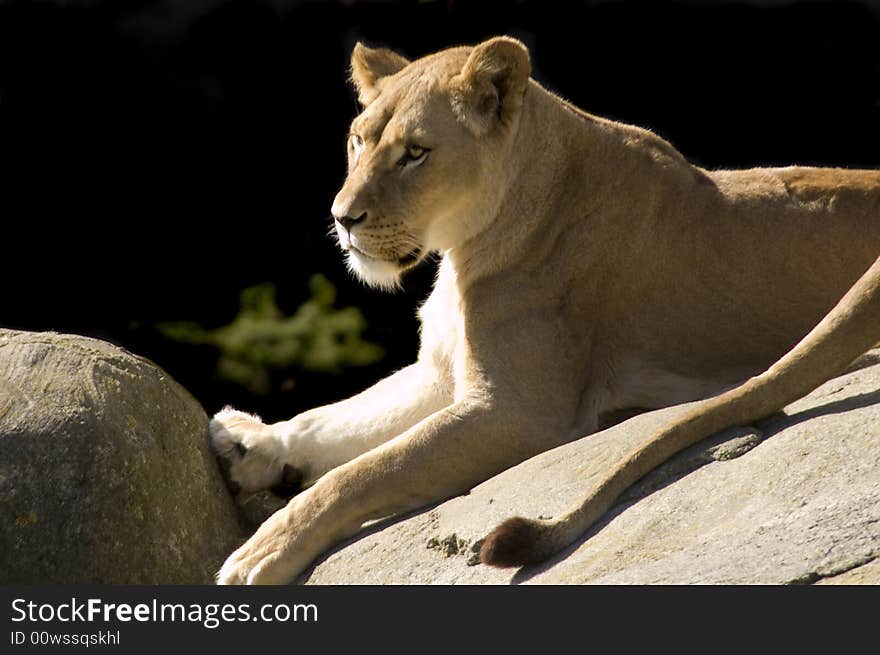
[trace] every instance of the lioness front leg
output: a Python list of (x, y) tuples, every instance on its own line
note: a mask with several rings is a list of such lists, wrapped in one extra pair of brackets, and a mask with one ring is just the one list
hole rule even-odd
[(227, 480), (234, 493), (251, 493), (284, 485), (308, 486), (326, 472), (399, 434), (452, 401), (442, 375), (428, 364), (416, 363), (399, 371), (352, 398), (304, 412), (290, 420), (268, 425), (255, 416), (229, 408), (217, 413), (210, 423), (209, 429), (213, 447), (223, 463)]
[(365, 521), (412, 509), (453, 496), (542, 450), (546, 445), (546, 426), (534, 425), (529, 418), (509, 408), (479, 406), (457, 403), (432, 415), (400, 436), (331, 471), (269, 518), (246, 543), (229, 557), (218, 575), (219, 584), (279, 584), (292, 581), (323, 551), (359, 530)]

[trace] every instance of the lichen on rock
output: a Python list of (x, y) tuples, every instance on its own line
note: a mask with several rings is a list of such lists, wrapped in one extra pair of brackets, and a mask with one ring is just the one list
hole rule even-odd
[(223, 483), (207, 442), (207, 415), (195, 399), (154, 364), (105, 342), (77, 336), (0, 330), (0, 583), (115, 583), (120, 584), (211, 583), (214, 573), (243, 537), (236, 509)]

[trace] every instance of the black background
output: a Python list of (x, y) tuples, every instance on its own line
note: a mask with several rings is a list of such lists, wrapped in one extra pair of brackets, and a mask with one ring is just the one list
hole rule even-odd
[[(327, 233), (329, 208), (345, 171), (344, 136), (358, 109), (346, 81), (349, 52), (358, 38), (414, 56), (500, 34), (516, 35), (531, 48), (535, 79), (590, 112), (647, 127), (668, 139), (694, 162), (709, 168), (802, 164), (877, 167), (880, 163), (880, 10), (870, 2), (665, 3), (661, 2), (319, 2), (228, 0), (0, 2), (0, 326), (73, 332), (109, 339), (156, 361), (192, 391), (212, 412), (228, 401), (278, 420), (309, 406), (348, 395), (414, 358), (418, 341), (414, 309), (427, 294), (433, 274), (428, 265), (407, 278), (405, 294), (386, 295), (352, 281)], [(239, 289), (267, 280), (277, 284), (281, 306), (290, 312), (306, 297), (306, 278), (321, 270), (339, 287), (340, 303), (360, 306), (369, 321), (368, 335), (388, 351), (381, 363), (334, 377), (312, 375), (290, 392), (259, 398), (211, 378), (216, 353), (211, 348), (172, 344), (152, 328), (159, 321), (195, 320), (209, 326), (225, 324), (237, 313)]]

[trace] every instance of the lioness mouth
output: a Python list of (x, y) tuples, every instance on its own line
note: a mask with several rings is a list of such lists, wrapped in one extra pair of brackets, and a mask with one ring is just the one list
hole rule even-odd
[(397, 260), (398, 265), (402, 267), (407, 267), (414, 264), (419, 260), (421, 253), (420, 249), (415, 249), (406, 255), (402, 257)]
[(353, 252), (365, 258), (380, 261), (395, 262), (400, 268), (406, 268), (416, 263), (421, 258), (421, 249), (418, 248), (401, 257), (394, 259), (383, 259), (366, 253), (353, 245), (349, 245), (348, 248), (344, 248), (345, 252)]

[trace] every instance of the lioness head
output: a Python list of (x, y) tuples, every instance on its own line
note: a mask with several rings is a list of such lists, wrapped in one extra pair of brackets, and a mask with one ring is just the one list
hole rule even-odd
[(505, 152), (516, 129), (530, 71), (529, 55), (523, 43), (501, 36), (474, 47), (453, 48), (412, 62), (388, 50), (356, 45), (351, 58), (351, 75), (364, 111), (352, 121), (348, 141), (348, 175), (331, 208), (340, 245), (347, 254), (349, 268), (369, 285), (394, 288), (402, 274), (432, 251), (451, 249), (480, 230), (482, 223), (492, 218), (504, 183), (499, 179)]

